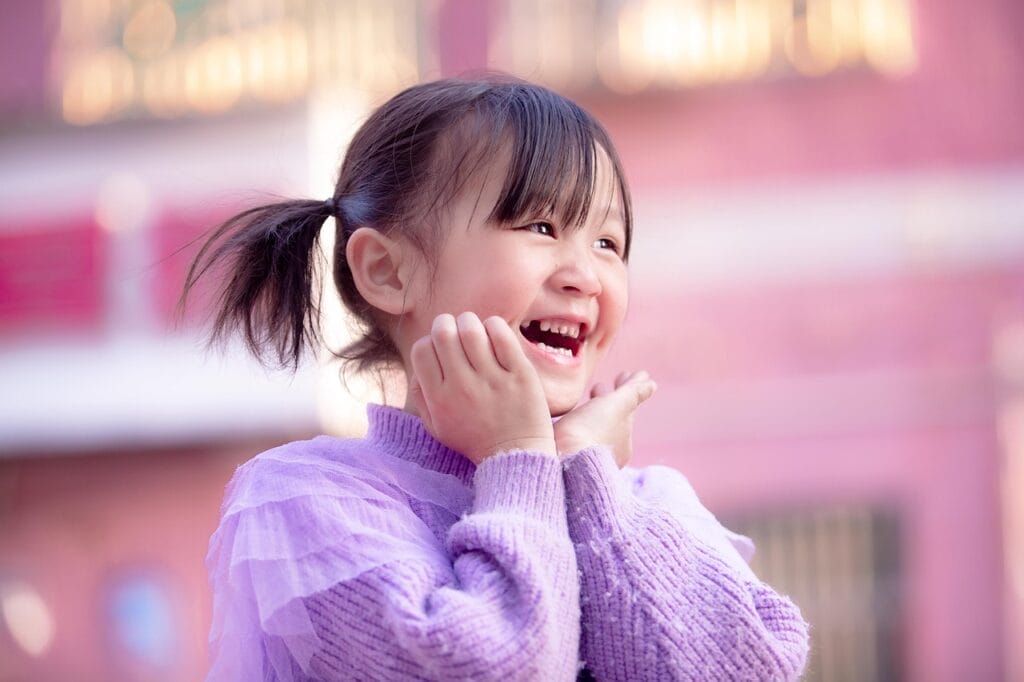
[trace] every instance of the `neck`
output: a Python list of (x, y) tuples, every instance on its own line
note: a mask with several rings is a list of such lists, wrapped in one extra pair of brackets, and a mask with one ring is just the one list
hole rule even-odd
[(405, 401), (402, 410), (408, 413), (416, 416), (420, 416), (420, 413), (415, 403), (413, 396), (412, 391), (407, 389)]

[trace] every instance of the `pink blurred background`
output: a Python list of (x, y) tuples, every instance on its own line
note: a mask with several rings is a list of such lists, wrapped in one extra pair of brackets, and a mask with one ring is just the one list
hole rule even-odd
[(311, 360), (294, 376), (263, 371), (234, 346), (219, 354), (203, 351), (201, 313), (175, 325), (174, 304), (195, 238), (235, 208), (272, 193), (326, 198), (347, 137), (373, 105), (414, 82), (490, 67), (544, 82), (582, 103), (610, 128), (632, 183), (637, 219), (628, 321), (605, 372), (644, 366), (658, 379), (659, 392), (637, 418), (635, 463), (678, 466), (719, 518), (758, 541), (758, 574), (798, 602), (813, 625), (809, 680), (1024, 680), (1024, 123), (1024, 5), (1014, 0), (379, 0), (191, 0), (6, 0), (0, 14), (0, 680), (194, 680), (204, 676), (210, 603), (203, 560), (225, 483), (236, 466), (264, 448), (317, 433), (359, 434), (372, 389), (357, 383), (343, 391), (332, 363)]

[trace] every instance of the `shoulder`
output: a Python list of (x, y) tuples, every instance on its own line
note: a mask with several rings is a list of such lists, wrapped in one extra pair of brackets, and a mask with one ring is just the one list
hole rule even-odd
[(221, 511), (222, 516), (228, 516), (243, 509), (256, 507), (262, 504), (311, 494), (327, 485), (334, 486), (343, 484), (354, 468), (364, 468), (363, 476), (373, 476), (373, 467), (360, 465), (357, 457), (362, 441), (341, 439), (324, 436), (318, 436), (311, 439), (286, 443), (258, 454), (238, 467), (228, 483)]
[(318, 465), (326, 461), (336, 460), (364, 446), (365, 441), (358, 439), (342, 439), (324, 435), (320, 435), (310, 439), (288, 442), (257, 454), (239, 467), (235, 474), (244, 474), (250, 470), (257, 470), (277, 463), (293, 466)]
[[(398, 556), (416, 556), (434, 553), (435, 537), (412, 509), (408, 495), (387, 474), (387, 467), (361, 439), (347, 440), (323, 436), (308, 440), (288, 443), (256, 455), (237, 469), (226, 489), (219, 525), (211, 539), (208, 561), (230, 565), (259, 560), (264, 574), (277, 565), (332, 565), (330, 574), (337, 581)], [(330, 583), (316, 582), (321, 589)]]
[(411, 560), (445, 566), (446, 556), (429, 530), (411, 510), (407, 500), (393, 485), (382, 484), (373, 451), (363, 441), (319, 437), (310, 440), (293, 442), (262, 452), (238, 467), (227, 488), (219, 524), (211, 537), (206, 560), (213, 597), (213, 621), (211, 639), (219, 651), (248, 651), (268, 633), (278, 636), (284, 623), (297, 627), (308, 617), (300, 601), (396, 560)]

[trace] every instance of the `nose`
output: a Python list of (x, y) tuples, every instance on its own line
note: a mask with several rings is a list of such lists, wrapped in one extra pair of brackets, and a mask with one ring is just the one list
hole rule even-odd
[(566, 258), (559, 264), (552, 279), (554, 284), (560, 291), (575, 295), (590, 297), (598, 296), (602, 293), (603, 287), (599, 274), (591, 255), (577, 252), (566, 254)]

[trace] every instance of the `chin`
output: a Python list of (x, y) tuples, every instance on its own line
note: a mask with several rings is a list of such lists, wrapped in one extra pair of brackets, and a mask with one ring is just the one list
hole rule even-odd
[(554, 407), (550, 405), (549, 406), (551, 417), (556, 418), (560, 417), (567, 413), (571, 410), (573, 406), (567, 407)]
[(572, 396), (562, 395), (547, 395), (547, 402), (549, 410), (552, 417), (560, 417), (572, 410), (579, 403), (583, 393), (581, 392)]

